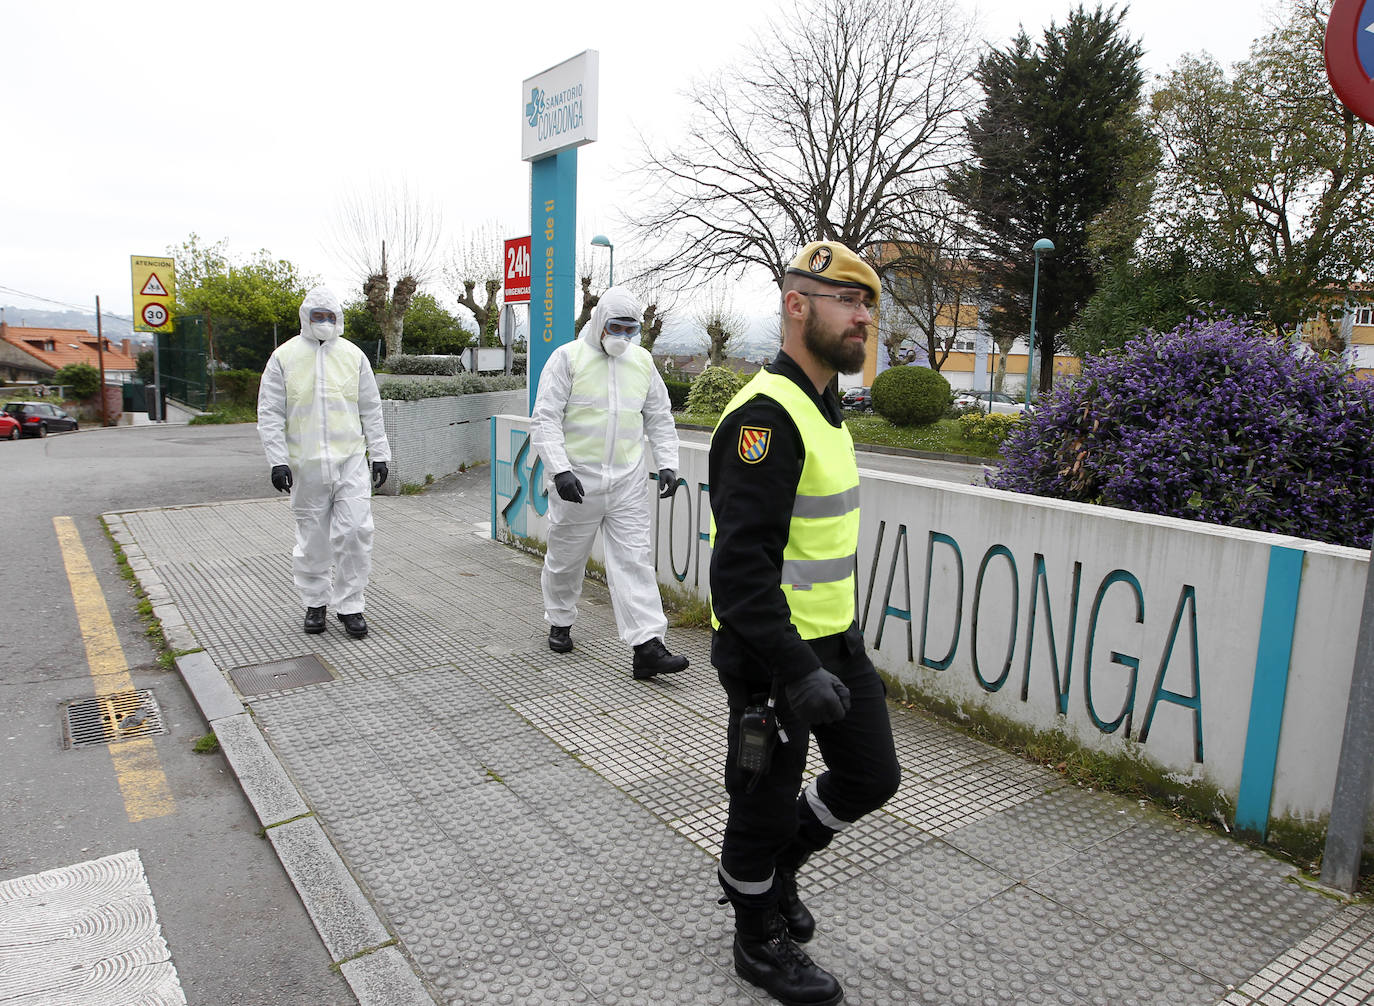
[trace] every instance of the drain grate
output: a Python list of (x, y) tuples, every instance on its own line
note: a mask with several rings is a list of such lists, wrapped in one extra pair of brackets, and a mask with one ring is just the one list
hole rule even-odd
[(316, 655), (312, 654), (231, 669), (229, 674), (239, 692), (244, 695), (253, 695), (335, 680), (331, 669)]
[(61, 704), (63, 714), (64, 748), (73, 749), (114, 743), (141, 737), (167, 733), (157, 701), (150, 689), (98, 695), (90, 698), (70, 700)]

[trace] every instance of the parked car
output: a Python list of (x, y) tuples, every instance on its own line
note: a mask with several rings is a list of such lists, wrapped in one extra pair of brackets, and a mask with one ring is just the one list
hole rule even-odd
[(1005, 414), (1018, 414), (1025, 413), (1027, 409), (1023, 399), (1019, 399), (1003, 392), (989, 391), (976, 392), (964, 391), (956, 395), (954, 402), (956, 407), (974, 407), (985, 413), (989, 411)]
[(844, 392), (840, 402), (844, 408), (866, 411), (872, 411), (871, 389), (867, 387), (857, 387), (848, 389)]
[(78, 429), (78, 423), (76, 419), (58, 406), (40, 402), (12, 402), (5, 405), (3, 411), (19, 423), (22, 435), (45, 437), (51, 432), (74, 431)]
[(13, 440), (17, 440), (20, 436), (20, 426), (19, 422), (7, 413), (0, 412), (0, 439)]

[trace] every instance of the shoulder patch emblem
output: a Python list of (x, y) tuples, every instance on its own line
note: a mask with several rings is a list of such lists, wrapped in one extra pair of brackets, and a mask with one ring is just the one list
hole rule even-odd
[(755, 464), (761, 462), (767, 455), (771, 438), (771, 428), (767, 428), (751, 426), (741, 426), (738, 452), (741, 460), (748, 464)]

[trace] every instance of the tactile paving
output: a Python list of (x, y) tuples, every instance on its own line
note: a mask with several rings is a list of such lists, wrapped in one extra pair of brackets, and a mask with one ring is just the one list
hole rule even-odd
[[(368, 597), (369, 639), (351, 641), (334, 621), (308, 643), (338, 672), (338, 681), (255, 695), (248, 702), (264, 736), (398, 941), (398, 948), (446, 1003), (761, 1003), (769, 1000), (732, 972), (730, 910), (719, 905), (715, 866), (729, 805), (723, 787), (727, 715), (704, 630), (669, 629), (668, 645), (693, 661), (688, 673), (645, 683), (630, 679), (630, 650), (618, 639), (606, 589), (588, 583), (568, 655), (549, 652), (539, 607), (539, 560), (471, 534), (471, 525), (489, 519), (485, 490), (466, 500), (438, 493), (373, 501), (379, 540)], [(1224, 838), (1127, 800), (1070, 785), (1054, 772), (1003, 753), (926, 714), (892, 707), (892, 724), (904, 782), (886, 807), (846, 830), (801, 869), (798, 888), (819, 919), (810, 954), (840, 977), (848, 1003), (991, 1004), (1350, 1004), (1374, 1000), (1374, 931), (1368, 906), (1342, 907), (1290, 882), (1291, 868)], [(125, 524), (215, 666), (226, 669), (302, 652), (301, 610), (290, 581), (291, 516), (283, 500), (129, 513)], [(813, 745), (807, 776), (824, 768)]]

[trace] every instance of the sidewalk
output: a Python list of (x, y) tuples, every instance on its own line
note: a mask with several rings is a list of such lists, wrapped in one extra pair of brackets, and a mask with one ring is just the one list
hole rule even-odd
[[(133, 512), (108, 518), (178, 648), (205, 647), (178, 661), (334, 957), (362, 1003), (750, 1003), (771, 1001), (733, 975), (730, 912), (716, 903), (715, 857), (724, 823), (725, 710), (704, 630), (669, 630), (669, 646), (693, 661), (682, 676), (634, 683), (604, 589), (587, 584), (570, 655), (547, 650), (539, 597), (539, 560), (489, 540), (485, 466), (417, 496), (374, 499), (377, 534), (365, 641), (349, 640), (331, 611), (325, 635), (303, 636), (290, 571), (293, 524), (285, 498)], [(799, 887), (820, 923), (809, 953), (841, 979), (848, 1004), (1351, 1004), (1374, 1001), (1374, 915), (1368, 905), (1347, 906), (1292, 882), (1289, 866), (1124, 798), (1086, 791), (920, 713), (893, 708), (893, 725), (905, 779), (887, 808), (849, 830), (802, 871)], [(239, 697), (228, 684), (231, 669), (314, 653), (334, 672), (335, 680)]]

